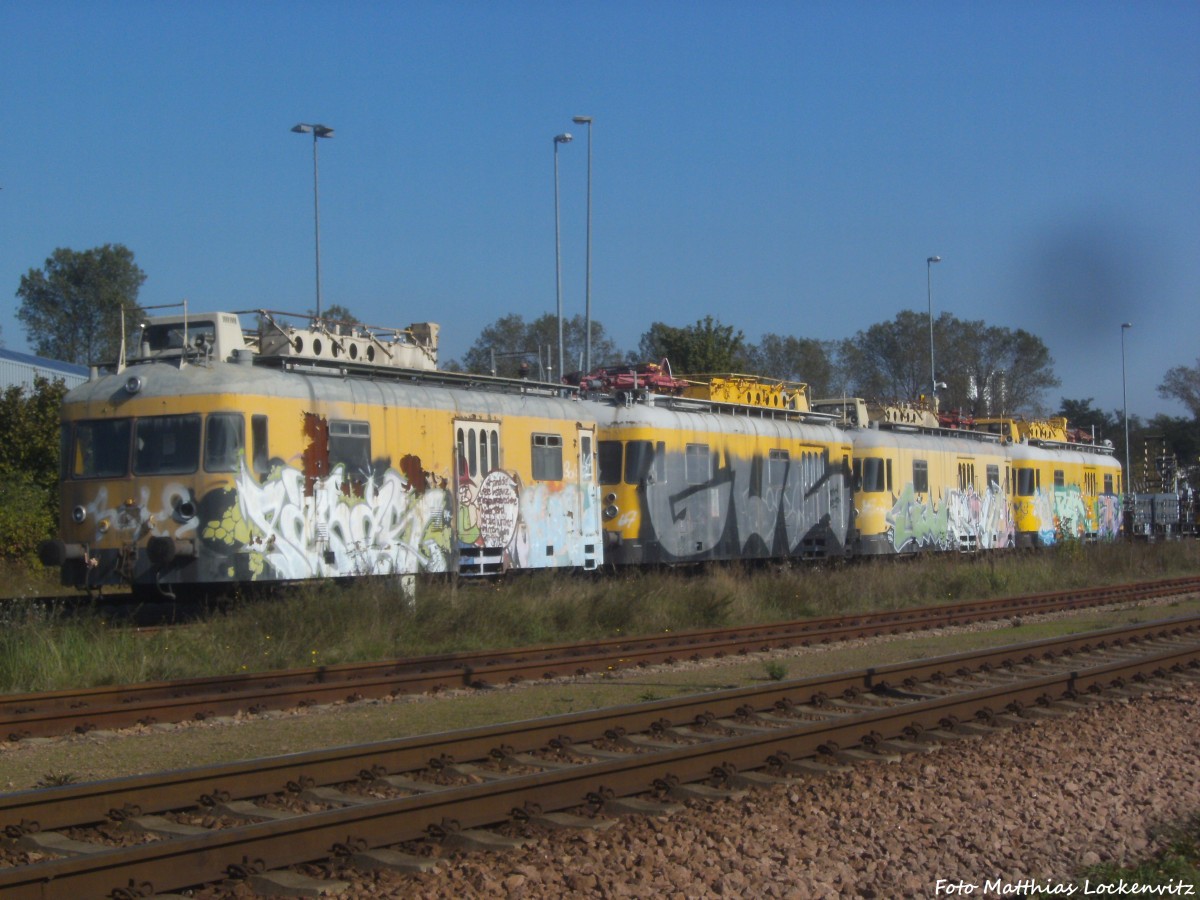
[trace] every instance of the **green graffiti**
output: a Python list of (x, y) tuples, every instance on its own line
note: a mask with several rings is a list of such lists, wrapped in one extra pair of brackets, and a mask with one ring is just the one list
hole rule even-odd
[(948, 511), (945, 505), (939, 510), (933, 503), (925, 504), (916, 499), (912, 483), (907, 483), (886, 519), (891, 526), (893, 545), (898, 551), (912, 544), (919, 547), (947, 548), (949, 542)]

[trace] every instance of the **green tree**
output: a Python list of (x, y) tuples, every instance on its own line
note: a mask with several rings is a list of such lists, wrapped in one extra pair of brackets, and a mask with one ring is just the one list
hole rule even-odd
[(0, 394), (0, 479), (18, 472), (27, 473), (40, 485), (48, 489), (56, 488), (59, 472), (59, 443), (61, 402), (66, 390), (63, 380), (51, 381), (39, 376), (31, 390), (18, 386), (10, 386)]
[(56, 516), (60, 450), (59, 445), (61, 401), (66, 389), (61, 379), (53, 382), (38, 377), (31, 391), (17, 385), (0, 392), (0, 558), (29, 562), (33, 560), (38, 542), (51, 536)]
[(807, 382), (814, 398), (823, 398), (834, 394), (837, 381), (836, 342), (770, 334), (764, 336), (760, 344), (747, 346), (745, 353), (748, 374), (755, 374), (774, 379)]
[(38, 355), (84, 365), (115, 360), (119, 353), (123, 312), (128, 327), (143, 315), (136, 298), (147, 275), (135, 264), (133, 252), (122, 245), (109, 244), (81, 252), (59, 247), (46, 261), (43, 270), (32, 269), (22, 277), (16, 296), (22, 301), (16, 315), (25, 326), (29, 344)]
[[(848, 377), (848, 392), (873, 399), (915, 399), (930, 392), (929, 342), (929, 324), (926, 315), (907, 310), (899, 313), (893, 321), (877, 323), (840, 342), (839, 354)], [(952, 317), (943, 312), (936, 324), (939, 329), (944, 328)]]
[[(464, 371), (479, 374), (491, 374), (494, 359), (497, 376), (516, 377), (521, 373), (521, 363), (528, 364), (532, 377), (539, 377), (539, 360), (545, 365), (557, 367), (558, 328), (556, 315), (547, 313), (529, 323), (519, 314), (508, 314), (487, 325), (460, 361), (450, 361), (445, 367), (460, 365)], [(582, 367), (585, 345), (586, 323), (582, 315), (563, 320), (564, 365), (568, 373), (577, 371)], [(592, 319), (591, 324), (593, 366), (602, 366), (620, 360), (621, 355), (599, 321)]]
[(736, 372), (747, 368), (748, 358), (744, 336), (741, 331), (722, 324), (710, 315), (690, 326), (680, 328), (656, 322), (642, 335), (639, 345), (641, 360), (657, 362), (663, 358), (668, 360), (674, 374), (708, 374)]
[[(1013, 412), (1035, 412), (1040, 410), (1043, 391), (1059, 384), (1048, 349), (1040, 339), (1028, 332), (991, 326), (982, 321), (963, 321), (944, 311), (934, 322), (934, 349), (939, 399), (942, 409), (963, 409), (978, 415), (998, 415)], [(840, 349), (841, 363), (849, 377), (850, 390), (863, 396), (890, 399), (913, 399), (930, 393), (929, 322), (926, 314), (908, 310), (898, 313), (893, 321), (878, 323), (842, 342)]]
[(1165, 399), (1176, 399), (1187, 407), (1195, 419), (1200, 420), (1200, 357), (1195, 367), (1177, 366), (1168, 370), (1157, 389), (1159, 395)]
[(1123, 422), (1120, 416), (1109, 415), (1103, 411), (1092, 407), (1093, 398), (1074, 400), (1062, 397), (1059, 408), (1053, 415), (1066, 418), (1070, 426), (1088, 431), (1093, 431), (1097, 440), (1113, 439), (1116, 432), (1123, 429)]

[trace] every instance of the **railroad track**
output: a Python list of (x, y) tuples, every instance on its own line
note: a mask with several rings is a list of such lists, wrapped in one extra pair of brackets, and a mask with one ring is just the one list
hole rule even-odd
[(219, 715), (250, 714), (310, 705), (432, 691), (452, 687), (476, 687), (531, 680), (822, 643), (1171, 596), (1200, 590), (1200, 578), (1186, 578), (962, 603), (736, 628), (706, 630), (499, 651), (449, 654), (417, 658), (163, 682), (6, 696), (0, 697), (0, 736), (15, 740), (163, 722), (208, 719)]
[(952, 656), (479, 729), (0, 796), (0, 826), (7, 839), (7, 866), (0, 868), (0, 894), (7, 900), (56, 897), (133, 897), (234, 879), (251, 879), (256, 890), (277, 889), (301, 877), (287, 867), (339, 857), (354, 868), (429, 866), (431, 860), (387, 848), (432, 840), (496, 849), (506, 840), (481, 827), (518, 821), (562, 827), (605, 827), (610, 816), (630, 812), (661, 812), (687, 797), (718, 797), (863, 760), (888, 758), (1040, 717), (1058, 716), (1105, 698), (1124, 697), (1181, 679), (1200, 681), (1200, 615)]

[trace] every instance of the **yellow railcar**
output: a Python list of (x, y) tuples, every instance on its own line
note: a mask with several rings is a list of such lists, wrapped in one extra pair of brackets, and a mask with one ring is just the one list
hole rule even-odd
[(1013, 544), (1014, 532), (1007, 488), (1010, 477), (1010, 463), (998, 437), (970, 430), (942, 428), (930, 412), (902, 405), (870, 409), (861, 401), (818, 403), (818, 408), (842, 411), (846, 424), (852, 425), (855, 523), (853, 549), (859, 556), (951, 550), (966, 552), (1007, 548)]
[(1071, 432), (1065, 419), (1031, 420), (1005, 418), (980, 420), (979, 425), (1001, 435), (1012, 463), (1012, 474), (1009, 487), (1013, 500), (1013, 515), (1017, 546), (1023, 548), (1054, 545), (1065, 539), (1092, 540), (1114, 540), (1122, 531), (1122, 496), (1124, 489), (1121, 465), (1113, 458), (1110, 446), (1093, 442)]
[[(731, 403), (693, 386), (686, 397), (672, 397), (641, 390), (622, 395), (627, 402), (614, 401), (610, 415), (598, 417), (599, 477), (603, 499), (606, 561), (615, 564), (673, 564), (715, 560), (840, 557), (846, 553), (851, 514), (848, 478), (851, 448), (846, 433), (798, 402), (795, 385), (784, 403), (776, 390), (736, 393)], [(719, 390), (727, 392), (729, 379), (720, 379)]]
[(453, 571), (472, 574), (561, 566), (595, 568), (602, 556), (599, 499), (594, 467), (595, 424), (560, 387), (475, 379), (472, 383), (412, 367), (412, 334), (430, 336), (426, 328), (390, 342), (376, 335), (275, 328), (247, 340), (233, 314), (153, 320), (130, 364), (70, 391), (63, 405), (63, 459), (60, 538), (42, 546), (42, 561), (62, 567), (64, 583), (90, 589), (119, 583), (170, 591), (176, 586)]

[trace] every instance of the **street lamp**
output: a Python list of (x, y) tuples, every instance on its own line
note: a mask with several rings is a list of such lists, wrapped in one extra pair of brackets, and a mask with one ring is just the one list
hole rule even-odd
[(936, 410), (937, 383), (934, 359), (934, 340), (932, 306), (931, 277), (931, 265), (941, 261), (941, 256), (932, 256), (927, 258), (927, 290), (929, 323), (930, 345), (931, 385), (931, 402)]
[(558, 371), (560, 382), (563, 375), (564, 358), (563, 335), (563, 319), (561, 285), (561, 258), (559, 212), (558, 148), (560, 144), (569, 143), (572, 139), (572, 134), (564, 133), (555, 136), (553, 140), (554, 158), (554, 192), (555, 214), (556, 274), (557, 319), (558, 355)]
[(590, 293), (591, 275), (591, 179), (592, 157), (591, 141), (593, 120), (591, 116), (575, 116), (572, 121), (576, 124), (586, 124), (588, 137), (587, 185), (586, 242), (585, 311), (585, 340), (584, 373), (592, 372), (591, 347), (591, 297)]
[(1128, 409), (1127, 404), (1125, 354), (1125, 332), (1132, 327), (1132, 323), (1121, 323), (1122, 384), (1125, 443), (1125, 494), (1129, 495), (1131, 483), (1129, 431)]
[(319, 138), (332, 138), (335, 129), (322, 124), (301, 123), (294, 126), (290, 131), (301, 134), (313, 134), (314, 192), (314, 203), (316, 274), (316, 316), (320, 318), (322, 301), (321, 291), (320, 256), (319, 200), (318, 156), (317, 143)]

